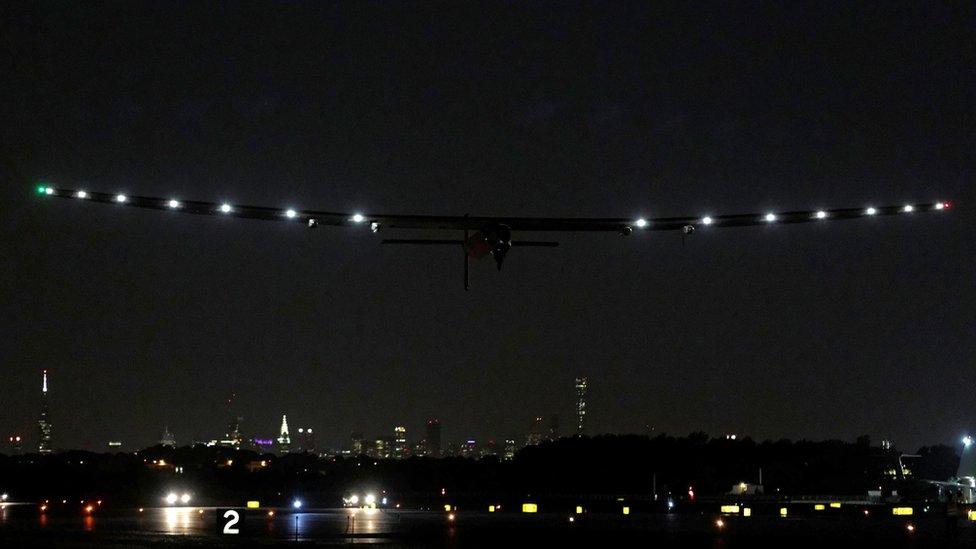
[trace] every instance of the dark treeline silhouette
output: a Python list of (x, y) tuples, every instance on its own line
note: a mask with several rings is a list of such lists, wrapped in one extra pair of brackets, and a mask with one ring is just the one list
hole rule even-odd
[[(478, 460), (463, 458), (383, 460), (362, 456), (350, 458), (321, 458), (308, 454), (271, 455), (227, 448), (187, 447), (175, 448), (156, 446), (131, 454), (98, 454), (74, 450), (51, 455), (0, 456), (0, 489), (19, 501), (107, 498), (117, 505), (158, 505), (167, 491), (192, 491), (198, 504), (224, 504), (254, 498), (281, 503), (298, 494), (322, 505), (335, 505), (343, 494), (365, 490), (386, 491), (395, 501), (423, 501), (444, 489), (453, 494), (497, 496), (547, 495), (650, 496), (656, 482), (657, 494), (681, 499), (691, 485), (701, 497), (724, 494), (741, 481), (757, 485), (761, 469), (765, 494), (863, 494), (890, 478), (890, 472), (897, 467), (898, 451), (871, 446), (865, 436), (853, 443), (840, 441), (774, 441), (730, 440), (694, 433), (686, 437), (617, 435), (561, 439), (522, 449), (510, 463), (489, 457)], [(940, 445), (918, 449), (918, 457), (904, 460), (915, 478), (944, 480), (954, 475), (959, 459), (952, 448)]]

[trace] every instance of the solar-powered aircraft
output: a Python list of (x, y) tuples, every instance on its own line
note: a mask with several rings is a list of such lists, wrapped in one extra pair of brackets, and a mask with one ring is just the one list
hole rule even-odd
[(514, 239), (513, 234), (519, 232), (599, 232), (616, 233), (627, 236), (637, 231), (680, 231), (689, 235), (697, 230), (775, 224), (814, 223), (879, 216), (906, 215), (945, 211), (951, 208), (951, 203), (944, 201), (896, 205), (797, 211), (653, 218), (574, 218), (483, 216), (444, 216), (329, 212), (298, 209), (183, 200), (176, 198), (149, 197), (97, 192), (40, 185), (36, 188), (39, 195), (126, 206), (174, 211), (191, 214), (236, 217), (293, 223), (312, 228), (323, 226), (364, 227), (374, 232), (403, 229), (419, 229), (454, 233), (455, 239), (422, 239), (392, 238), (382, 239), (383, 244), (453, 246), (464, 254), (464, 288), (469, 289), (469, 260), (492, 256), (499, 271), (511, 247), (556, 247), (559, 242)]

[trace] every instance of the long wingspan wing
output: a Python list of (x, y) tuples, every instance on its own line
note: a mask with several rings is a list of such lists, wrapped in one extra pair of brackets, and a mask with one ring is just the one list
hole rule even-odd
[(134, 196), (41, 186), (36, 189), (40, 195), (69, 198), (77, 200), (173, 211), (202, 215), (227, 216), (318, 225), (347, 226), (370, 226), (374, 228), (415, 229), (476, 230), (495, 223), (503, 224), (516, 231), (587, 231), (624, 232), (646, 230), (676, 230), (688, 227), (724, 227), (762, 225), (774, 223), (802, 223), (876, 216), (944, 211), (950, 208), (951, 202), (937, 202), (871, 207), (737, 214), (651, 218), (576, 218), (481, 216), (440, 216), (330, 212), (183, 200), (172, 198)]

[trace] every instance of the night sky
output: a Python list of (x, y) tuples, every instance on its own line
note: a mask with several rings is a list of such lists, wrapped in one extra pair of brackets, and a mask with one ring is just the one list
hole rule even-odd
[[(442, 419), (445, 439), (525, 436), (533, 416), (559, 414), (565, 435), (573, 429), (574, 376), (589, 376), (590, 432), (738, 433), (756, 438), (888, 438), (910, 452), (920, 444), (951, 443), (976, 424), (973, 413), (976, 217), (974, 10), (971, 5), (760, 2), (685, 3), (343, 3), (9, 2), (0, 12), (0, 258), (0, 433), (36, 435), (41, 369), (50, 369), (54, 446), (103, 449), (108, 440), (123, 440), (129, 449), (155, 443), (167, 423), (181, 444), (222, 435), (231, 392), (248, 434), (271, 436), (286, 412), (292, 429), (314, 427), (320, 448), (346, 444), (351, 431), (388, 435), (400, 423), (417, 440), (428, 416)], [(472, 292), (463, 292), (461, 252), (442, 247), (385, 247), (369, 231), (193, 216), (37, 197), (36, 182), (101, 191), (323, 210), (456, 215), (629, 216), (700, 215), (954, 200), (952, 212), (831, 223), (699, 231), (683, 242), (680, 233), (558, 234), (559, 249), (513, 249), (499, 274), (490, 258), (472, 265)]]

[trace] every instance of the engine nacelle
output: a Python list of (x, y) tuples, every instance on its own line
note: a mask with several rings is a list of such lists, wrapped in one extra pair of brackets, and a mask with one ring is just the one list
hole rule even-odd
[(512, 245), (511, 241), (512, 237), (510, 228), (506, 225), (502, 224), (492, 224), (478, 231), (469, 237), (465, 243), (465, 251), (471, 257), (476, 258), (480, 258), (490, 254), (494, 257), (498, 269), (500, 270), (505, 257)]

